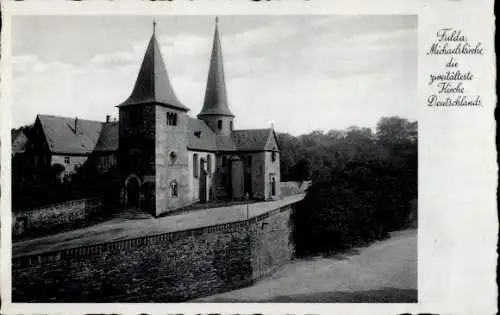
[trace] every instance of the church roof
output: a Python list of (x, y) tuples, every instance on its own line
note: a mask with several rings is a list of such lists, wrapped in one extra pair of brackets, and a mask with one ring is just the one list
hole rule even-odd
[(216, 139), (215, 134), (204, 121), (189, 117), (188, 120), (188, 148), (193, 150), (212, 151), (217, 151)]
[[(113, 152), (118, 149), (119, 139), (119, 122), (102, 122), (76, 118), (46, 115), (38, 115), (38, 119), (51, 152), (61, 154), (89, 154), (93, 152)], [(270, 129), (234, 130), (231, 135), (217, 135), (204, 121), (189, 117), (188, 118), (187, 130), (188, 134), (188, 149), (192, 150), (207, 151), (227, 151), (231, 152), (242, 151), (259, 151), (276, 150), (274, 139), (274, 131)]]
[(159, 45), (156, 39), (155, 33), (153, 32), (145, 53), (137, 78), (135, 85), (131, 94), (127, 100), (118, 106), (120, 107), (124, 106), (154, 103), (160, 104), (169, 107), (176, 108), (181, 110), (188, 111), (189, 109), (180, 102), (174, 92), (162, 57)]
[[(238, 150), (241, 151), (254, 151), (275, 150), (279, 150), (276, 143), (273, 129), (268, 128), (266, 129), (237, 130), (233, 130), (233, 137)], [(276, 144), (273, 148), (272, 144)]]
[[(107, 123), (96, 121), (74, 118), (46, 115), (37, 115), (50, 151), (53, 153), (66, 154), (89, 154), (96, 149), (96, 145), (99, 143), (99, 147), (101, 151), (114, 151), (118, 146), (118, 122)], [(105, 135), (106, 140), (102, 137)]]
[(221, 46), (218, 28), (217, 19), (214, 35), (209, 71), (207, 81), (205, 97), (203, 107), (198, 116), (215, 115), (229, 116), (234, 117), (233, 113), (230, 110), (228, 104), (226, 87)]
[(276, 145), (273, 149), (272, 144), (275, 143), (274, 138), (274, 131), (270, 129), (234, 130), (231, 135), (218, 135), (210, 129), (204, 121), (189, 117), (188, 120), (188, 148), (192, 150), (209, 151), (229, 151), (233, 152), (238, 151), (254, 151), (277, 150)]

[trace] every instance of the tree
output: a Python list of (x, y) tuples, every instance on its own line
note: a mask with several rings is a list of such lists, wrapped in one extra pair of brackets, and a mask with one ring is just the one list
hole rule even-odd
[(292, 170), (293, 178), (298, 181), (310, 180), (311, 172), (310, 164), (308, 160), (304, 158), (302, 158), (294, 165)]
[(395, 116), (390, 117), (384, 117), (380, 119), (377, 125), (376, 138), (377, 136), (378, 141), (384, 144), (397, 144), (408, 141), (411, 141), (415, 139), (417, 134), (417, 122), (412, 123), (406, 119)]
[(54, 182), (60, 182), (62, 177), (63, 172), (65, 171), (65, 167), (61, 164), (57, 163), (51, 166), (51, 181)]

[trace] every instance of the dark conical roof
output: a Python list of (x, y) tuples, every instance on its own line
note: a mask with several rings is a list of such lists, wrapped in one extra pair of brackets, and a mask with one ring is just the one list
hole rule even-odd
[(176, 108), (182, 110), (188, 111), (189, 109), (182, 104), (177, 98), (173, 90), (161, 53), (154, 31), (150, 40), (139, 71), (135, 85), (131, 94), (127, 100), (118, 106), (125, 106), (149, 103), (155, 103), (170, 107)]
[(221, 115), (234, 117), (228, 106), (227, 96), (224, 73), (222, 53), (217, 22), (217, 18), (214, 36), (213, 45), (208, 76), (204, 104), (202, 109), (198, 116), (198, 117), (206, 115)]

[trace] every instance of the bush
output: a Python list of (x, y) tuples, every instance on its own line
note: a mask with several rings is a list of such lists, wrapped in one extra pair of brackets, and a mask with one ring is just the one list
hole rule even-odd
[(370, 243), (388, 237), (388, 232), (406, 227), (406, 221), (410, 214), (409, 202), (416, 197), (416, 173), (403, 169), (396, 169), (394, 165), (379, 162), (371, 163), (360, 163), (354, 162), (349, 164), (343, 169), (334, 169), (331, 173), (330, 180), (313, 183), (303, 201), (299, 203), (292, 215), (292, 220), (294, 228), (293, 235), (297, 256), (304, 256), (334, 252)]

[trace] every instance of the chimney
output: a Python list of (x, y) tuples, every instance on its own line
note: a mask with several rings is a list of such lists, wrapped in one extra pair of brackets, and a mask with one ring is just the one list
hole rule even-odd
[(109, 123), (111, 119), (111, 116), (110, 115), (106, 115), (106, 123)]
[(74, 132), (76, 135), (77, 131), (78, 117), (75, 117), (74, 126)]

